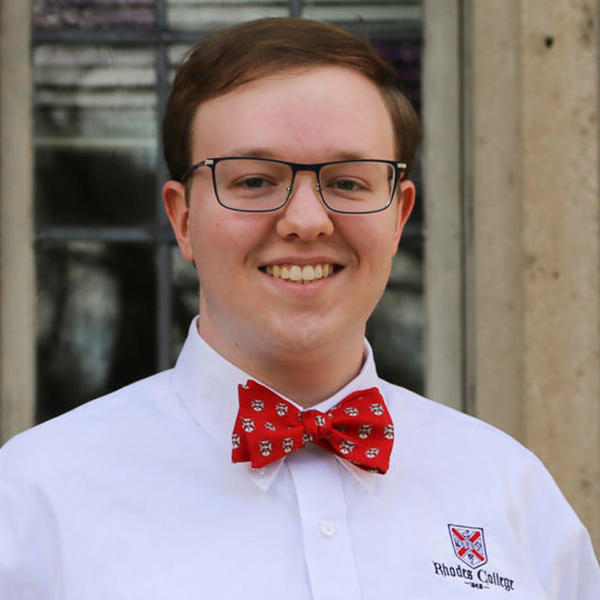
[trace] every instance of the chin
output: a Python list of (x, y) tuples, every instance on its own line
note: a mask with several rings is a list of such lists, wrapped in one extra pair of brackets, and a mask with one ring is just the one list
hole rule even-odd
[[(323, 321), (308, 317), (293, 324), (288, 321), (273, 327), (265, 327), (265, 334), (270, 330), (271, 334), (268, 339), (264, 335), (265, 348), (275, 348), (277, 353), (288, 352), (302, 352), (306, 353), (318, 351), (329, 346), (333, 343), (345, 343), (349, 332), (357, 327), (351, 327), (348, 323), (341, 325), (327, 320)], [(362, 335), (357, 335), (362, 339)]]

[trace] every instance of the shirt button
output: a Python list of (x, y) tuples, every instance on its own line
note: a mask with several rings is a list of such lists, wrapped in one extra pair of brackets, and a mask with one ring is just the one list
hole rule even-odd
[(335, 532), (335, 527), (333, 522), (329, 520), (324, 519), (319, 522), (320, 529), (323, 535), (327, 537), (331, 537)]

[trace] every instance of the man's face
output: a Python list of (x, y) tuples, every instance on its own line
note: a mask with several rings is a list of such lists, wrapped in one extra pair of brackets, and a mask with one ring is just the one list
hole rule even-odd
[[(164, 188), (165, 203), (184, 258), (195, 263), (200, 282), (200, 333), (219, 352), (240, 365), (244, 356), (256, 359), (322, 351), (350, 344), (361, 344), (365, 325), (385, 287), (400, 235), (414, 203), (414, 188), (411, 182), (402, 182), (397, 200), (384, 212), (364, 215), (335, 214), (327, 210), (318, 195), (314, 172), (298, 172), (291, 197), (284, 207), (273, 213), (245, 213), (231, 211), (219, 205), (213, 191), (210, 168), (202, 166), (192, 177), (187, 206), (182, 185), (169, 181)], [(339, 67), (321, 67), (297, 72), (286, 72), (252, 82), (200, 105), (193, 122), (192, 153), (193, 163), (209, 158), (246, 155), (308, 163), (354, 158), (396, 159), (391, 118), (375, 85), (358, 73)], [(303, 283), (273, 277), (272, 270), (308, 266), (331, 275)]]

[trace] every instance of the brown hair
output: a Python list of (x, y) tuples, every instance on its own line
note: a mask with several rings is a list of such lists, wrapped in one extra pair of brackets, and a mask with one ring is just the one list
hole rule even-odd
[(368, 43), (333, 25), (301, 18), (265, 18), (240, 24), (213, 34), (198, 43), (189, 51), (176, 75), (163, 120), (162, 133), (164, 154), (172, 179), (180, 179), (191, 160), (192, 123), (196, 110), (201, 103), (224, 94), (244, 84), (282, 71), (307, 67), (332, 65), (349, 68), (364, 75), (379, 88), (393, 122), (398, 159), (407, 163), (407, 174), (414, 164), (419, 131), (418, 119), (410, 102), (398, 88), (394, 71)]

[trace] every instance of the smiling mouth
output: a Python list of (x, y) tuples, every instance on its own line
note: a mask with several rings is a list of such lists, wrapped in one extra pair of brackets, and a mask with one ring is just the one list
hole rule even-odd
[(322, 264), (308, 265), (296, 265), (292, 264), (274, 265), (269, 265), (265, 267), (260, 267), (260, 270), (273, 278), (286, 280), (294, 283), (303, 284), (330, 277), (342, 268), (343, 266), (327, 263)]

